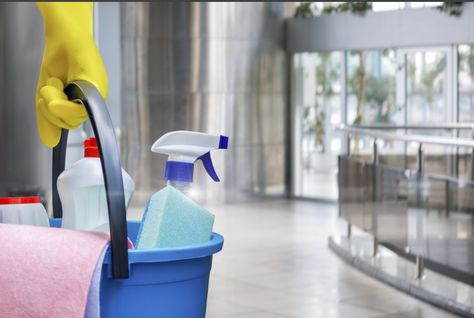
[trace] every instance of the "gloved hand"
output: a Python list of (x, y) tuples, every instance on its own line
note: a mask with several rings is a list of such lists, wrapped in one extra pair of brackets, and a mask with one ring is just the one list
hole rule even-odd
[(93, 3), (62, 3), (48, 2), (46, 3), (36, 3), (43, 16), (46, 44), (36, 92), (36, 105), (38, 130), (42, 141), (47, 147), (53, 147), (58, 144), (61, 134), (61, 128), (76, 129), (87, 119), (87, 112), (82, 104), (69, 101), (63, 91), (65, 85), (74, 80), (85, 80), (95, 85), (104, 99), (107, 97), (108, 87), (106, 70), (93, 38)]

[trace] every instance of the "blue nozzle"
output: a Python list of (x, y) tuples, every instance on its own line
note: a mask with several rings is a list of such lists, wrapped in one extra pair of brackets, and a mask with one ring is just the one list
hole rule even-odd
[[(228, 149), (229, 137), (222, 135), (215, 135), (186, 131), (177, 131), (165, 134), (153, 144), (151, 150), (154, 152), (167, 154), (171, 160), (167, 161), (165, 169), (165, 174), (164, 179), (174, 181), (189, 182), (193, 182), (194, 161), (201, 160), (207, 173), (214, 181), (219, 182), (220, 180), (216, 172), (211, 159), (210, 151), (216, 149)], [(187, 162), (178, 161), (176, 161), (181, 159)]]
[(208, 174), (214, 181), (219, 182), (220, 180), (214, 168), (210, 154), (210, 152), (207, 153), (199, 157), (198, 160), (201, 160), (205, 169)]
[(194, 164), (190, 163), (174, 161), (167, 161), (166, 164), (164, 180), (169, 180), (189, 182), (193, 182), (193, 174)]
[(219, 149), (227, 149), (228, 147), (228, 139), (230, 139), (226, 136), (220, 135), (219, 144), (218, 150)]

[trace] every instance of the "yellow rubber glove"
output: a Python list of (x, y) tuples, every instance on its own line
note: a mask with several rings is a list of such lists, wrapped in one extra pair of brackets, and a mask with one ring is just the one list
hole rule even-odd
[(105, 100), (108, 91), (107, 74), (102, 60), (93, 38), (93, 3), (70, 3), (48, 2), (46, 3), (36, 3), (43, 16), (46, 42), (36, 93), (36, 105), (38, 130), (42, 141), (47, 147), (53, 147), (58, 144), (61, 133), (61, 128), (70, 129), (77, 129), (87, 118), (87, 113), (82, 104), (69, 101), (63, 91), (65, 84), (75, 80), (85, 80), (94, 84)]

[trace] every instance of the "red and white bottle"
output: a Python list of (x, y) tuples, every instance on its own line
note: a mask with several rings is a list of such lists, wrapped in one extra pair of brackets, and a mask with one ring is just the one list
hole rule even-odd
[(47, 212), (41, 202), (41, 198), (38, 196), (30, 196), (26, 197), (8, 197), (0, 198), (0, 223), (17, 224), (40, 226), (49, 227), (49, 220)]
[[(100, 231), (109, 232), (109, 225), (108, 212), (102, 168), (99, 155), (99, 151), (95, 138), (90, 138), (84, 141), (84, 158), (76, 162), (68, 169), (62, 172), (58, 178), (57, 183), (58, 191), (63, 209), (62, 227), (71, 229), (82, 230)], [(129, 203), (135, 188), (134, 182), (127, 172), (122, 168), (122, 174), (125, 196), (125, 200), (127, 207)]]

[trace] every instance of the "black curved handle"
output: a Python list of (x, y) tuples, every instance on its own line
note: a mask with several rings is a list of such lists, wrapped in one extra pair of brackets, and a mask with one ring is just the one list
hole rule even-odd
[[(114, 278), (129, 278), (128, 255), (128, 238), (126, 218), (126, 208), (121, 168), (120, 157), (112, 122), (104, 101), (98, 90), (90, 82), (77, 80), (71, 83), (65, 88), (65, 92), (70, 100), (80, 100), (86, 109), (95, 135), (100, 153), (100, 157), (104, 179), (108, 209), (109, 222), (110, 226), (112, 266), (112, 274)], [(54, 217), (62, 217), (62, 208), (57, 189), (57, 179), (60, 173), (64, 170), (68, 131), (63, 128), (60, 142), (53, 150), (53, 213)]]

